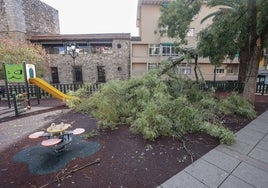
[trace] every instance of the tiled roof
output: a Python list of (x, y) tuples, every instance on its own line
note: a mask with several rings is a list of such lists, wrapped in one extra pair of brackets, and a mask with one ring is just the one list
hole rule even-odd
[(173, 0), (139, 0), (139, 2), (137, 3), (142, 4), (156, 4), (160, 5), (165, 2), (169, 2)]
[(42, 41), (72, 41), (76, 40), (77, 41), (82, 40), (80, 41), (87, 40), (96, 40), (101, 39), (99, 40), (106, 39), (125, 39), (130, 40), (131, 36), (131, 34), (129, 33), (107, 33), (103, 34), (50, 34), (34, 35), (29, 38), (29, 40), (33, 42)]

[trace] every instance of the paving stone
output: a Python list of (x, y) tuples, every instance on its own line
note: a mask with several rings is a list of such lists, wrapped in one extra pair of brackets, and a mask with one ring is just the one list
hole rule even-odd
[(157, 188), (198, 188), (207, 188), (207, 186), (202, 183), (184, 171), (182, 171), (171, 178), (165, 182), (160, 186)]
[(232, 172), (237, 166), (241, 161), (236, 158), (230, 156), (222, 152), (215, 150), (212, 150), (201, 158), (211, 163), (228, 172)]
[(267, 188), (268, 186), (268, 172), (266, 172), (255, 167), (247, 164), (243, 162), (238, 167), (233, 173), (233, 175), (241, 179), (249, 184), (250, 184), (258, 188)]
[[(65, 109), (61, 110), (57, 110), (49, 112), (36, 115), (35, 115), (31, 118), (23, 118), (15, 119), (14, 121), (10, 121), (1, 123), (0, 130), (0, 151), (4, 150), (14, 143), (18, 141), (22, 138), (26, 137), (31, 133), (45, 126), (45, 125), (49, 125), (55, 117), (63, 113), (70, 111), (70, 109)], [(8, 138), (12, 137), (12, 139)]]
[(268, 122), (266, 122), (262, 119), (258, 118), (254, 120), (245, 127), (245, 128), (249, 128), (249, 129), (257, 131), (263, 133), (268, 133)]
[(234, 176), (230, 175), (223, 183), (223, 184), (218, 187), (221, 188), (253, 188), (255, 187), (251, 185), (238, 178)]
[[(248, 144), (247, 144), (241, 141), (237, 140), (236, 141), (233, 145), (230, 146), (226, 145), (219, 145), (223, 148), (225, 147), (237, 152), (239, 152), (239, 153), (247, 155), (254, 147), (256, 145)], [(220, 148), (219, 151), (221, 150)]]
[(268, 152), (268, 135), (266, 135), (258, 144), (256, 147), (264, 150)]
[(186, 168), (185, 170), (174, 176), (159, 187), (171, 188), (184, 187), (182, 188), (195, 187), (204, 187), (237, 188), (251, 188), (255, 187), (266, 188), (268, 187), (268, 130), (268, 110), (264, 113), (236, 134), (236, 141), (232, 146), (222, 145), (218, 146)]
[(212, 164), (211, 164), (206, 161), (202, 159), (199, 159), (196, 161), (191, 165), (186, 168), (185, 171), (197, 179), (205, 184), (209, 187), (218, 187), (224, 180), (228, 175), (229, 174), (225, 171)]
[(260, 140), (265, 136), (265, 133), (261, 133), (250, 129), (246, 127), (245, 127), (236, 134), (236, 138), (237, 140), (245, 143), (250, 145), (254, 145), (255, 146), (259, 141)]
[(249, 156), (255, 159), (259, 160), (268, 164), (268, 152), (264, 150), (258, 148), (254, 148), (250, 153)]
[(258, 117), (257, 119), (261, 119), (267, 123), (268, 123), (268, 111), (267, 110), (259, 116)]

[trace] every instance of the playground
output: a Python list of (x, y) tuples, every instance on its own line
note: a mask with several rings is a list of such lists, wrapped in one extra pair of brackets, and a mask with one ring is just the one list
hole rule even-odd
[[(200, 134), (192, 135), (187, 135), (185, 144), (178, 140), (167, 138), (161, 138), (153, 142), (144, 140), (141, 135), (132, 135), (125, 126), (113, 131), (109, 130), (103, 131), (99, 130), (93, 134), (92, 130), (97, 130), (96, 121), (88, 116), (73, 111), (67, 108), (62, 101), (55, 99), (42, 99), (39, 104), (32, 103), (32, 109), (17, 117), (7, 118), (1, 124), (1, 137), (10, 140), (8, 147), (1, 147), (0, 178), (0, 187), (88, 187), (155, 187), (160, 184), (192, 163), (191, 159), (196, 160), (219, 144), (218, 140), (209, 136)], [(50, 158), (49, 163), (58, 165), (59, 160), (65, 164), (61, 167), (51, 172), (37, 171), (33, 171), (27, 162), (22, 162), (17, 160), (18, 155), (44, 148), (41, 144), (43, 139), (29, 139), (28, 136), (36, 131), (45, 129), (50, 126), (52, 122), (57, 123), (65, 122), (70, 123), (73, 129), (78, 128), (84, 128), (85, 132), (82, 137), (75, 137), (83, 140), (74, 140), (72, 147), (77, 146), (77, 143), (98, 143), (100, 146), (99, 150), (88, 156), (73, 156), (73, 153), (65, 154), (71, 156), (72, 160), (66, 162), (66, 156), (61, 156), (62, 160), (58, 158)], [(226, 118), (226, 125), (235, 131), (239, 130), (249, 122), (249, 120), (234, 115)], [(268, 109), (268, 101), (267, 96), (256, 96), (256, 109), (259, 114)], [(6, 108), (6, 103), (1, 102), (1, 107)], [(5, 129), (9, 130), (10, 134), (5, 134)], [(76, 149), (76, 153), (82, 152)], [(35, 107), (40, 107), (40, 111)], [(50, 149), (51, 148), (47, 148), (47, 153)]]
[[(11, 101), (0, 101), (0, 115), (1, 119), (0, 136), (0, 150), (2, 159), (0, 162), (0, 187), (156, 187), (207, 153), (219, 144), (219, 140), (205, 134), (188, 134), (183, 141), (172, 138), (168, 138), (162, 137), (154, 141), (148, 141), (143, 139), (142, 135), (130, 133), (127, 126), (120, 126), (120, 128), (115, 130), (98, 130), (96, 120), (87, 115), (81, 114), (67, 108), (64, 102), (65, 99), (70, 99), (70, 96), (64, 94), (43, 80), (35, 77), (33, 69), (23, 69), (19, 71), (8, 68), (9, 72), (21, 73), (26, 70), (25, 75), (29, 72), (30, 77), (22, 76), (22, 83), (29, 84), (33, 84), (51, 94), (54, 98), (35, 100), (29, 100), (27, 94), (18, 95), (13, 99), (23, 103), (22, 112), (18, 114), (14, 113), (14, 108), (8, 108), (7, 104)], [(248, 124), (251, 120), (233, 114), (224, 117), (225, 126), (236, 132)], [(256, 95), (255, 109), (260, 114), (268, 109), (268, 100), (267, 96)], [(54, 135), (50, 128), (61, 124), (64, 128), (59, 131)], [(19, 79), (18, 75), (8, 77), (14, 79)], [(58, 143), (64, 143), (64, 148)], [(67, 137), (67, 144), (63, 142)], [(224, 95), (227, 93), (222, 93), (218, 95)]]

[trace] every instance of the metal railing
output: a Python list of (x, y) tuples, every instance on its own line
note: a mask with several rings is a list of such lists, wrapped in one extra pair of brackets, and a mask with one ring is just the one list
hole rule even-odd
[[(206, 88), (208, 89), (213, 87), (218, 91), (241, 91), (243, 87), (243, 85), (239, 85), (236, 81), (229, 82), (231, 81), (217, 81), (215, 82), (211, 81), (207, 81), (206, 84)], [(86, 89), (90, 94), (96, 91), (100, 88), (101, 84), (96, 83), (91, 85), (75, 84), (51, 84), (60, 91), (66, 94), (70, 91), (74, 91), (82, 87), (85, 87)], [(29, 85), (29, 94), (30, 98), (49, 98), (53, 97), (50, 94), (34, 85)], [(14, 93), (18, 94), (21, 93), (25, 93), (27, 90), (25, 85), (9, 85), (9, 92), (10, 94)], [(256, 89), (256, 93), (263, 95), (268, 95), (268, 85), (263, 83), (257, 83)], [(0, 85), (0, 100), (4, 100), (7, 99), (7, 94), (5, 85)]]
[[(51, 84), (52, 86), (56, 88), (63, 93), (67, 94), (70, 91), (74, 91), (82, 87), (85, 87), (89, 94), (90, 94), (96, 91), (100, 88), (100, 84), (96, 83), (91, 85), (75, 84)], [(34, 85), (28, 85), (29, 93), (29, 97), (32, 98), (51, 98), (52, 96), (50, 94)], [(13, 85), (8, 85), (9, 93), (11, 95), (15, 93), (16, 94), (23, 93), (27, 92), (27, 89), (25, 85), (17, 84), (19, 85), (11, 84)], [(8, 99), (7, 93), (7, 89), (5, 85), (0, 85), (0, 100), (3, 100)]]

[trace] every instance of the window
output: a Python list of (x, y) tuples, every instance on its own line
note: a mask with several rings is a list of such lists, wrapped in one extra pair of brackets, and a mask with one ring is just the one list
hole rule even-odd
[(176, 47), (175, 49), (173, 42), (172, 44), (170, 43), (162, 43), (161, 46), (161, 52), (162, 56), (178, 56), (178, 50), (176, 50)]
[(162, 46), (162, 56), (171, 56), (171, 48), (173, 47), (169, 46)]
[(105, 66), (97, 66), (98, 81), (99, 82), (103, 83), (106, 82)]
[(63, 45), (64, 44), (46, 44), (42, 46), (46, 49), (46, 50), (48, 54), (63, 54), (65, 53), (65, 49)]
[(187, 33), (188, 38), (189, 37), (191, 37), (195, 36), (195, 29), (194, 28), (190, 28)]
[(257, 83), (264, 84), (265, 82), (265, 76), (263, 75), (258, 75), (257, 82)]
[(79, 54), (81, 54), (100, 53), (111, 54), (113, 52), (112, 49), (112, 43), (110, 42), (94, 42), (90, 43), (77, 43), (77, 44), (79, 47)]
[(158, 44), (150, 44), (149, 49), (149, 55), (152, 56), (159, 56), (160, 54), (160, 45)]
[(224, 72), (224, 68), (220, 67), (216, 67), (215, 72), (217, 74), (223, 74)]
[(83, 83), (82, 68), (82, 66), (74, 66), (74, 82), (77, 83)]
[(181, 74), (187, 74), (187, 75), (191, 74), (191, 66), (184, 65), (180, 65), (179, 67), (178, 65), (178, 73)]
[(51, 67), (51, 71), (52, 83), (59, 83), (58, 70), (58, 68), (56, 67)]

